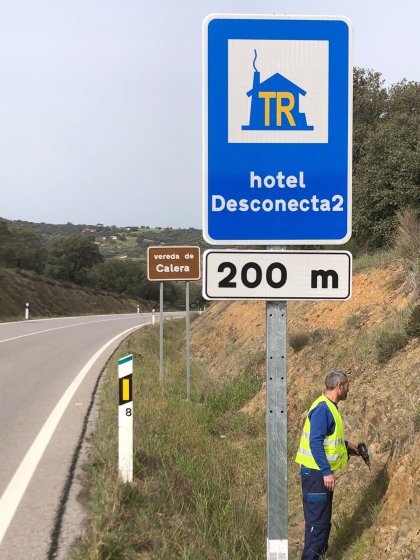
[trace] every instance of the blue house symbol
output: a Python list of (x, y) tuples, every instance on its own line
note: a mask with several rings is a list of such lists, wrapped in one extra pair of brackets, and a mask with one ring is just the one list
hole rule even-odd
[(253, 64), (254, 69), (253, 88), (247, 92), (248, 97), (251, 97), (251, 108), (249, 125), (243, 125), (242, 130), (289, 130), (293, 131), (312, 130), (315, 128), (307, 124), (305, 113), (299, 111), (299, 95), (305, 96), (306, 92), (295, 84), (280, 74), (276, 73), (262, 83), (260, 81), (260, 74), (255, 65), (258, 51), (254, 50), (255, 54)]

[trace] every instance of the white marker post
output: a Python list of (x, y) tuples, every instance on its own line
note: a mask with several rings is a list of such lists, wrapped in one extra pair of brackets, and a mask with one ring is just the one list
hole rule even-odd
[(118, 449), (119, 463), (119, 470), (120, 476), (123, 482), (132, 482), (133, 478), (133, 406), (132, 385), (133, 363), (133, 355), (129, 355), (118, 360), (119, 396), (119, 427), (118, 431), (119, 435)]
[(25, 308), (25, 320), (28, 320), (29, 318), (29, 304), (27, 301)]

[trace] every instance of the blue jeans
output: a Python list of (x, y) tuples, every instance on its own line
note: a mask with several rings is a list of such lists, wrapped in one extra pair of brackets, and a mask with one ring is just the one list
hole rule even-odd
[(333, 493), (325, 488), (322, 473), (318, 470), (311, 469), (301, 466), (302, 493), (305, 524), (305, 536), (304, 547), (301, 560), (320, 560), (326, 552), (328, 548), (328, 541), (331, 528), (332, 503)]

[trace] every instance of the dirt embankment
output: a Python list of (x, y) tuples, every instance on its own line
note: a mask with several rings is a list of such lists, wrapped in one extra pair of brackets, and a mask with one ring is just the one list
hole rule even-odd
[[(352, 459), (347, 467), (340, 473), (334, 508), (334, 524), (330, 542), (338, 560), (420, 560), (420, 534), (418, 521), (420, 514), (420, 346), (418, 338), (410, 338), (405, 346), (385, 361), (378, 358), (378, 340), (383, 332), (403, 330), (415, 302), (410, 280), (401, 263), (394, 261), (381, 268), (371, 268), (353, 276), (353, 298), (346, 302), (292, 302), (288, 304), (288, 412), (290, 459), (289, 474), (289, 539), (293, 558), (297, 557), (303, 533), (303, 522), (300, 501), (299, 479), (293, 458), (307, 407), (322, 390), (325, 373), (332, 369), (351, 370), (350, 392), (347, 401), (340, 403), (348, 439), (355, 442), (366, 441), (372, 460), (372, 472), (359, 460)], [(265, 362), (265, 304), (260, 302), (223, 302), (212, 305), (194, 324), (192, 335), (193, 357), (207, 361), (209, 371), (218, 383), (228, 376), (239, 376), (246, 368), (252, 368), (264, 378)], [(265, 387), (262, 382), (262, 390), (242, 409), (248, 414), (265, 414)], [(292, 350), (293, 337), (305, 333), (307, 340), (303, 348), (297, 351)]]
[(30, 317), (53, 317), (75, 315), (126, 313), (136, 312), (138, 304), (141, 311), (147, 311), (152, 306), (145, 302), (103, 292), (99, 292), (68, 283), (63, 283), (42, 277), (30, 272), (0, 268), (0, 321), (24, 318), (26, 302), (30, 303)]

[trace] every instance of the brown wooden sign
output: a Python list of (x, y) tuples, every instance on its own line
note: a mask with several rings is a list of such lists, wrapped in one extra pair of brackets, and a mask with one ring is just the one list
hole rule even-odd
[(199, 280), (201, 276), (200, 255), (200, 248), (195, 246), (154, 246), (148, 248), (147, 255), (147, 263), (148, 279), (151, 281), (180, 281)]

